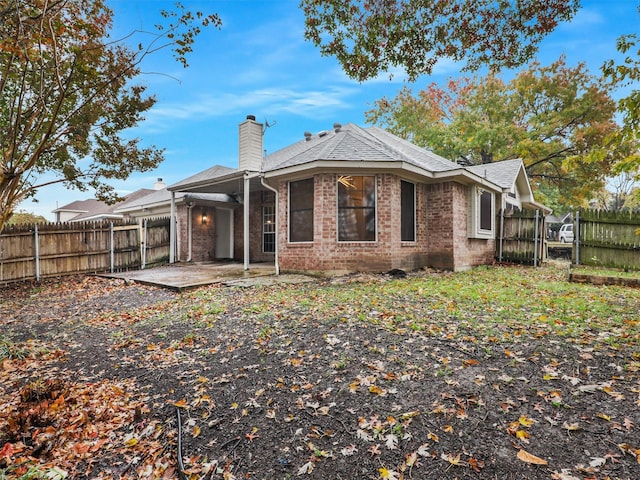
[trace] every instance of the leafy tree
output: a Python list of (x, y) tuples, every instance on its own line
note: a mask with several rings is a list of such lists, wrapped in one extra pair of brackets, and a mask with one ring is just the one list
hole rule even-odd
[(37, 215), (33, 213), (22, 210), (14, 213), (11, 217), (7, 223), (7, 225), (20, 225), (27, 224), (46, 223), (47, 219), (41, 215)]
[(144, 86), (132, 82), (140, 74), (139, 65), (145, 57), (163, 48), (172, 48), (176, 60), (187, 66), (186, 58), (201, 28), (209, 25), (220, 26), (218, 16), (187, 12), (179, 3), (176, 10), (161, 12), (168, 25), (161, 26), (136, 48), (127, 47), (126, 39), (112, 39), (109, 35), (113, 14), (103, 0), (0, 0), (0, 230), (20, 201), (31, 196), (44, 185), (36, 182), (45, 174), (54, 179), (44, 184), (63, 182), (68, 186), (83, 190), (94, 187), (100, 200), (111, 201), (117, 199), (112, 189), (104, 183), (104, 179), (126, 179), (132, 172), (153, 169), (162, 159), (162, 151), (155, 147), (142, 148), (138, 139), (126, 139), (122, 133), (144, 119), (142, 115), (154, 105), (155, 97), (146, 95)]
[(412, 80), (422, 74), (429, 74), (439, 59), (447, 58), (456, 61), (466, 61), (466, 70), (474, 70), (485, 64), (495, 71), (503, 67), (519, 67), (532, 59), (541, 40), (561, 22), (570, 20), (579, 8), (579, 0), (556, 0), (552, 1), (522, 0), (515, 2), (507, 0), (300, 0), (306, 19), (305, 38), (319, 47), (322, 54), (335, 56), (350, 77), (362, 81), (373, 78), (393, 67), (402, 67)]
[(636, 34), (622, 35), (617, 42), (617, 50), (624, 55), (623, 61), (618, 64), (613, 60), (606, 61), (603, 67), (603, 72), (611, 80), (614, 87), (631, 89), (629, 93), (618, 101), (618, 109), (622, 116), (622, 128), (614, 139), (614, 146), (621, 147), (635, 145), (635, 154), (627, 156), (624, 161), (619, 162), (616, 166), (615, 173), (634, 173), (636, 177), (640, 177), (640, 153), (638, 147), (638, 142), (640, 138), (640, 90), (638, 86), (640, 79), (640, 45)]
[(583, 64), (570, 68), (562, 58), (546, 68), (535, 62), (507, 83), (492, 75), (485, 78), (451, 80), (445, 88), (432, 84), (415, 96), (407, 86), (393, 99), (384, 98), (375, 102), (374, 108), (366, 113), (367, 122), (383, 126), (394, 133), (443, 156), (469, 164), (478, 164), (513, 158), (522, 158), (534, 185), (548, 193), (554, 188), (559, 188), (560, 202), (577, 206), (586, 202), (594, 191), (599, 189), (614, 164), (629, 154), (629, 148), (608, 149), (608, 140), (619, 128), (613, 119), (617, 106), (609, 95), (604, 80), (589, 74)]

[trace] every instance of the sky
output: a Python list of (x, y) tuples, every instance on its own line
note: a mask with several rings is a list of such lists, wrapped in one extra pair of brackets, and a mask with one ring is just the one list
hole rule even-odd
[[(151, 188), (158, 177), (169, 185), (215, 165), (237, 167), (238, 145), (238, 125), (249, 115), (255, 115), (257, 121), (265, 124), (264, 147), (268, 154), (302, 139), (305, 131), (314, 133), (331, 128), (335, 122), (365, 126), (365, 112), (373, 107), (375, 101), (385, 96), (392, 99), (405, 84), (406, 78), (400, 70), (363, 83), (349, 79), (333, 57), (322, 57), (314, 45), (304, 40), (304, 16), (297, 0), (181, 0), (187, 10), (218, 14), (222, 21), (221, 29), (206, 28), (197, 38), (186, 69), (172, 59), (168, 49), (145, 59), (138, 82), (147, 86), (147, 92), (156, 96), (157, 102), (137, 127), (126, 132), (127, 136), (139, 138), (143, 146), (153, 145), (164, 150), (165, 160), (153, 171), (133, 174), (128, 180), (111, 183), (121, 196), (142, 188)], [(563, 23), (541, 43), (537, 59), (546, 66), (565, 54), (569, 66), (584, 61), (591, 73), (596, 74), (605, 60), (616, 57), (616, 40), (621, 34), (640, 33), (639, 0), (583, 0), (581, 9), (570, 23)], [(117, 38), (135, 30), (148, 31), (158, 22), (160, 9), (171, 9), (175, 2), (160, 0), (107, 0), (115, 15), (112, 38)], [(54, 220), (52, 210), (77, 200), (92, 198), (93, 193), (65, 189), (61, 184), (42, 188), (33, 200), (24, 201), (18, 208)], [(447, 80), (469, 74), (461, 71), (461, 65), (446, 60), (437, 64), (431, 75), (420, 77), (410, 85), (415, 92), (433, 82), (444, 84)], [(135, 36), (129, 40), (135, 45), (145, 37)], [(503, 73), (508, 78), (514, 71)]]

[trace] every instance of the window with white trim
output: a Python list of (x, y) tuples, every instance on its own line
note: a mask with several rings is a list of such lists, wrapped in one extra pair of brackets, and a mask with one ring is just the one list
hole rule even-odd
[(376, 176), (360, 176), (340, 175), (338, 179), (338, 241), (376, 241)]
[(482, 238), (487, 239), (494, 238), (495, 234), (495, 193), (478, 186), (471, 187), (471, 197), (468, 227), (469, 231), (468, 236), (472, 238)]

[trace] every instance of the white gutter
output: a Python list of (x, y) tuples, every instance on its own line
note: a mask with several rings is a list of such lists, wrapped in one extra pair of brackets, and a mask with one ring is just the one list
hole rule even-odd
[(279, 223), (278, 190), (271, 186), (266, 183), (264, 176), (260, 176), (261, 184), (266, 188), (274, 192), (275, 198), (275, 251), (274, 253), (275, 257), (274, 259), (276, 276), (280, 274), (279, 263), (279, 258), (278, 254), (279, 250), (278, 231)]
[(175, 201), (175, 192), (171, 192), (170, 218), (170, 242), (169, 263), (171, 264), (175, 263), (176, 239), (176, 235), (175, 214), (176, 210)]
[(192, 262), (192, 227), (193, 229), (192, 213), (193, 203), (189, 202), (187, 205), (187, 216), (188, 224), (187, 228), (188, 232), (188, 255), (187, 262)]
[(250, 201), (250, 177), (247, 171), (244, 175), (243, 202), (243, 250), (244, 270), (249, 271), (250, 241), (249, 228), (250, 223), (249, 218), (250, 211), (249, 207)]

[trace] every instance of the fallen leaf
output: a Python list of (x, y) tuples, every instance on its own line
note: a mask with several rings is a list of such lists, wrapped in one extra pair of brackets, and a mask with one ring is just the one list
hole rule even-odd
[(314, 465), (312, 461), (310, 461), (306, 463), (301, 467), (300, 467), (297, 473), (298, 475), (309, 474), (313, 471), (314, 467)]
[(520, 449), (517, 454), (517, 458), (526, 463), (541, 465), (546, 465), (549, 463), (543, 459), (533, 455), (529, 453), (524, 450)]
[(341, 450), (341, 454), (344, 456), (350, 456), (354, 455), (357, 451), (357, 447), (355, 445), (351, 444)]
[(520, 425), (525, 426), (523, 427), (528, 427), (534, 424), (536, 420), (530, 419), (524, 415), (521, 416), (520, 416), (518, 421)]
[(565, 421), (562, 426), (565, 429), (569, 431), (576, 431), (580, 429), (580, 427), (578, 423), (573, 423), (569, 424), (569, 423)]
[(448, 454), (442, 453), (440, 458), (455, 466), (464, 466), (465, 462), (461, 461), (461, 454), (457, 454), (456, 456), (451, 455), (453, 454)]
[(417, 452), (413, 452), (405, 456), (406, 465), (409, 467), (413, 467), (415, 465), (418, 458), (418, 454)]
[(378, 469), (381, 478), (385, 480), (398, 480), (399, 476), (399, 474), (393, 470), (389, 470), (383, 467)]

